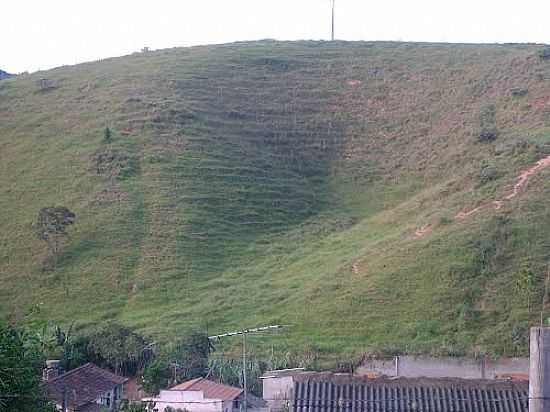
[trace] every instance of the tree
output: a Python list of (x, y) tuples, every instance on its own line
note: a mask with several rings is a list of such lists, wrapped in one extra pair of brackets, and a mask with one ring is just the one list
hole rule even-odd
[(116, 373), (128, 376), (136, 373), (142, 369), (152, 355), (152, 344), (146, 338), (126, 327), (114, 323), (108, 325), (87, 338), (87, 357), (93, 362), (101, 366), (108, 367)]
[(37, 237), (47, 243), (53, 255), (56, 256), (58, 252), (61, 241), (68, 237), (67, 227), (74, 224), (75, 214), (65, 207), (45, 207), (40, 210), (36, 222), (33, 226), (34, 231)]
[(104, 142), (109, 143), (111, 143), (112, 139), (112, 133), (109, 127), (106, 127), (104, 130)]
[(0, 324), (0, 412), (43, 412), (55, 410), (45, 399), (40, 387), (43, 358), (39, 348), (39, 344), (32, 334), (14, 327)]
[(145, 368), (142, 375), (142, 384), (144, 389), (150, 393), (158, 393), (158, 391), (171, 385), (185, 380), (206, 375), (208, 368), (209, 355), (212, 349), (211, 344), (206, 334), (195, 332), (176, 342), (166, 347), (163, 352), (159, 353), (156, 357), (154, 361)]

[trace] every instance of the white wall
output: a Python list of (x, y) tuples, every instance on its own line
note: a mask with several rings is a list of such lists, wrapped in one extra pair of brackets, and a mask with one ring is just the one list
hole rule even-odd
[[(528, 373), (529, 369), (529, 358), (502, 358), (494, 360), (490, 359), (452, 358), (440, 358), (405, 356), (401, 356), (397, 359), (370, 359), (365, 361), (356, 371), (356, 375), (365, 375), (371, 372), (376, 372), (387, 376), (420, 377), (454, 377), (471, 379), (476, 378), (494, 379), (500, 375), (514, 373)], [(398, 374), (395, 373), (398, 368)]]
[[(160, 412), (164, 412), (166, 407), (171, 407), (175, 409), (179, 408), (184, 409), (190, 412), (224, 412), (224, 407), (227, 407), (222, 400), (216, 399), (205, 399), (202, 391), (188, 391), (166, 390), (162, 390), (156, 398), (152, 399), (145, 399), (154, 401), (156, 404), (154, 409), (158, 410)], [(232, 412), (231, 406), (231, 402), (228, 402), (229, 406), (229, 412)]]

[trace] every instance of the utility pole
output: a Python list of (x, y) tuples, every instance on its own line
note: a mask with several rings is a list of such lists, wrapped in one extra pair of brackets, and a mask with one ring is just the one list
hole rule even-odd
[(334, 41), (335, 39), (335, 0), (332, 0), (332, 29), (331, 40)]
[(550, 412), (550, 328), (546, 327), (532, 327), (530, 331), (530, 357), (529, 380), (529, 412)]
[(246, 333), (242, 333), (242, 352), (243, 374), (243, 387), (244, 391), (243, 412), (247, 412), (247, 374), (246, 369), (247, 371), (246, 354)]
[(242, 351), (243, 385), (244, 398), (243, 401), (243, 411), (247, 412), (247, 377), (246, 344), (246, 335), (249, 333), (268, 331), (282, 328), (282, 325), (269, 325), (269, 326), (247, 329), (240, 331), (226, 333), (218, 335), (210, 336), (209, 337), (210, 340), (218, 340), (221, 338), (234, 336), (238, 335), (242, 335)]

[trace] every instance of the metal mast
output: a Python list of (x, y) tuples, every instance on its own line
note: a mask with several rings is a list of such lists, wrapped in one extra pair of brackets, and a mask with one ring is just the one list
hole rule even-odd
[(243, 408), (244, 412), (247, 412), (247, 388), (246, 355), (246, 334), (250, 333), (266, 331), (275, 329), (279, 329), (283, 327), (282, 325), (269, 325), (269, 326), (247, 329), (240, 331), (226, 333), (218, 335), (210, 336), (209, 337), (210, 340), (217, 340), (224, 337), (229, 337), (238, 335), (242, 335), (242, 356), (243, 378), (243, 387), (244, 395)]

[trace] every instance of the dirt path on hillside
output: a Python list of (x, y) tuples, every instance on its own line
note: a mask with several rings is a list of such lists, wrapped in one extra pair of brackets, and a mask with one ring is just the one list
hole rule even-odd
[(517, 196), (526, 184), (529, 177), (541, 169), (550, 166), (550, 155), (537, 161), (534, 165), (520, 173), (516, 179), (516, 182), (511, 192), (500, 200), (495, 200), (472, 209), (463, 210), (456, 214), (455, 218), (461, 220), (483, 210), (490, 208), (497, 210), (501, 208), (504, 202), (508, 201)]
[[(455, 215), (456, 219), (461, 220), (465, 219), (484, 210), (489, 209), (499, 210), (505, 202), (515, 198), (521, 191), (526, 184), (530, 176), (542, 169), (550, 166), (550, 155), (539, 160), (532, 166), (524, 170), (517, 176), (516, 181), (510, 193), (500, 199), (485, 203), (477, 207), (469, 209), (463, 209)], [(416, 229), (414, 237), (416, 239), (423, 237), (433, 229), (433, 225), (425, 225)]]

